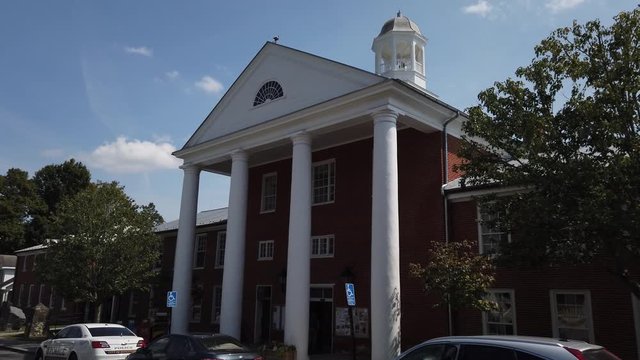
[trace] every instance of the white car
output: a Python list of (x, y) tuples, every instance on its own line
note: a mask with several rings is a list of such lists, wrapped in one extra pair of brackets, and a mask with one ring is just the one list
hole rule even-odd
[(70, 325), (65, 327), (58, 332), (54, 338), (43, 341), (38, 348), (35, 359), (40, 360), (123, 360), (131, 353), (144, 346), (144, 340), (122, 325), (114, 324), (87, 323)]

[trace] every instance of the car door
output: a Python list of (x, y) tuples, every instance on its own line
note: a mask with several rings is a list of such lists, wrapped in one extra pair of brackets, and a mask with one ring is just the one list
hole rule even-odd
[(195, 353), (193, 348), (191, 342), (187, 336), (179, 335), (170, 335), (170, 340), (166, 350), (166, 360), (188, 360), (193, 357)]
[(61, 341), (63, 340), (71, 329), (71, 327), (65, 327), (57, 333), (55, 337), (48, 342), (43, 345), (44, 359), (50, 359), (65, 358)]
[(77, 342), (81, 340), (82, 336), (82, 332), (80, 328), (76, 326), (70, 326), (67, 331), (62, 338), (58, 339), (59, 347), (59, 351), (63, 359), (67, 359), (77, 346)]
[(148, 353), (150, 358), (154, 360), (166, 360), (167, 358), (166, 352), (167, 346), (169, 342), (169, 336), (164, 336), (155, 340), (147, 346)]

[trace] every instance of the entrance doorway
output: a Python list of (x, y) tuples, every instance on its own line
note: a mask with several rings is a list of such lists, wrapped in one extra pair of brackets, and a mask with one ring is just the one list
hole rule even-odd
[(254, 342), (258, 344), (261, 343), (268, 343), (270, 339), (271, 311), (271, 286), (264, 286), (258, 285), (256, 289), (256, 302), (255, 323)]
[(309, 354), (323, 354), (332, 352), (333, 334), (333, 285), (326, 285), (322, 286), (312, 286), (310, 290), (309, 332)]

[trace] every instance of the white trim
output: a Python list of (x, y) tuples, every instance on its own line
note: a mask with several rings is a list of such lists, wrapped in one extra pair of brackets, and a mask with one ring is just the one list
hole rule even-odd
[[(275, 212), (277, 208), (277, 183), (278, 181), (277, 176), (277, 172), (271, 172), (262, 175), (261, 188), (261, 197), (260, 214), (271, 213)], [(274, 201), (274, 207), (271, 209), (265, 209), (265, 180), (272, 177), (276, 178), (275, 179), (275, 191), (273, 195)]]
[(21, 272), (26, 272), (27, 270), (27, 262), (28, 258), (32, 255), (26, 255), (22, 256), (23, 260), (21, 270)]
[(640, 359), (640, 300), (631, 292), (631, 298), (633, 313), (634, 324), (636, 337), (636, 346), (638, 353), (638, 359)]
[(268, 261), (273, 260), (275, 249), (275, 247), (274, 240), (265, 240), (263, 241), (259, 241), (258, 245), (258, 249), (257, 260), (260, 261)]
[[(226, 236), (227, 232), (225, 231), (219, 231), (216, 236), (217, 237), (216, 242), (216, 246), (215, 259), (214, 268), (216, 269), (220, 269), (224, 268), (224, 257), (226, 245)], [(221, 246), (221, 242), (224, 241), (224, 243), (222, 247)], [(224, 236), (224, 239), (220, 239)]]
[[(312, 163), (312, 185), (311, 190), (312, 202), (312, 206), (330, 204), (335, 202), (336, 192), (336, 162), (335, 158), (325, 160)], [(328, 165), (328, 169), (329, 183), (326, 187), (328, 192), (325, 201), (315, 203), (315, 193), (316, 189), (315, 182), (316, 177), (315, 176), (316, 169), (324, 165)], [(333, 164), (333, 167), (330, 165)]]
[[(513, 334), (506, 334), (509, 335), (517, 335), (517, 329), (516, 308), (515, 293), (514, 289), (507, 289), (498, 288), (494, 289), (488, 289), (488, 293), (509, 293), (510, 299), (512, 318)], [(483, 335), (489, 335), (488, 327), (489, 323), (488, 318), (488, 312), (484, 311), (482, 314), (482, 319)]]
[(452, 202), (462, 202), (467, 201), (474, 200), (474, 198), (488, 195), (492, 195), (505, 196), (523, 192), (528, 190), (522, 187), (509, 186), (511, 187), (482, 189), (476, 190), (472, 190), (448, 193), (453, 190), (445, 190), (445, 194), (448, 200)]
[(558, 325), (557, 298), (557, 294), (584, 295), (585, 300), (584, 304), (585, 308), (586, 324), (589, 338), (587, 342), (595, 343), (593, 323), (593, 316), (591, 302), (591, 295), (589, 290), (575, 290), (553, 289), (549, 291), (550, 295), (552, 324), (552, 329), (553, 337), (558, 338), (560, 337)]
[(35, 285), (34, 284), (30, 284), (29, 286), (27, 302), (27, 307), (31, 307), (32, 306), (31, 302), (31, 298), (33, 291), (33, 290), (35, 287)]
[(311, 292), (312, 287), (313, 288), (320, 288), (324, 289), (328, 288), (332, 289), (332, 295), (331, 299), (322, 297), (323, 298), (315, 298), (310, 296), (310, 301), (318, 301), (333, 302), (335, 297), (335, 284), (331, 283), (327, 284), (310, 284), (310, 287), (309, 291)]
[(38, 296), (38, 300), (36, 305), (40, 303), (42, 303), (42, 296), (44, 291), (45, 285), (46, 284), (40, 284)]

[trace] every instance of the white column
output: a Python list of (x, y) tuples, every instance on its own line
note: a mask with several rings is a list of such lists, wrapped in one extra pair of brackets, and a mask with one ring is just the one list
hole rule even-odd
[(310, 244), (311, 230), (311, 190), (312, 180), (311, 141), (309, 135), (303, 133), (293, 137), (293, 151), (289, 231), (287, 267), (285, 318), (285, 332), (284, 337), (285, 343), (295, 345), (298, 360), (308, 360), (309, 304), (310, 298), (309, 294), (310, 288), (310, 256), (311, 248)]
[(184, 174), (179, 223), (174, 262), (174, 270), (172, 290), (177, 292), (177, 303), (171, 312), (171, 333), (186, 334), (188, 331), (192, 275), (197, 209), (197, 205), (199, 185), (199, 177), (200, 169), (193, 165), (186, 165), (182, 167)]
[(374, 127), (372, 203), (371, 286), (371, 328), (372, 360), (385, 360), (392, 359), (400, 353), (400, 294), (399, 221), (397, 147), (397, 132), (396, 123), (398, 114), (390, 110), (384, 110), (373, 114)]
[(220, 332), (237, 338), (241, 337), (241, 329), (243, 294), (243, 283), (246, 224), (248, 184), (248, 159), (246, 153), (238, 150), (231, 155), (232, 161), (231, 178), (225, 251), (220, 320)]

